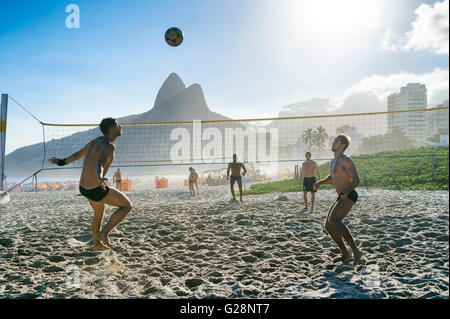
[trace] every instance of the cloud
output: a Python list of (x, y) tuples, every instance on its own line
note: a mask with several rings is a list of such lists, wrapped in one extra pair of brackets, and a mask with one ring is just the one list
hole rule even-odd
[(449, 71), (437, 68), (432, 72), (421, 74), (415, 74), (403, 72), (386, 76), (378, 75), (374, 75), (364, 78), (358, 83), (350, 87), (340, 96), (331, 99), (328, 111), (335, 113), (342, 113), (386, 111), (387, 105), (387, 97), (391, 94), (399, 91), (401, 87), (409, 83), (418, 83), (425, 84), (427, 88), (427, 98), (429, 107), (433, 107), (449, 98)]
[(391, 30), (387, 30), (384, 35), (384, 36), (382, 40), (382, 47), (384, 50), (388, 50), (396, 52), (402, 49), (403, 48), (406, 41), (406, 39), (398, 34)]
[(295, 103), (281, 109), (279, 116), (297, 116), (327, 114), (362, 113), (367, 112), (378, 112), (387, 111), (387, 98), (390, 94), (399, 92), (401, 87), (405, 86), (409, 83), (418, 83), (425, 84), (427, 88), (427, 95), (428, 107), (433, 107), (449, 99), (449, 71), (436, 68), (434, 71), (422, 74), (416, 74), (404, 72), (388, 75), (374, 75), (364, 78), (359, 82), (345, 90), (341, 95), (328, 99), (313, 99), (308, 101)]
[(431, 6), (427, 4), (422, 4), (413, 12), (418, 16), (412, 23), (412, 29), (403, 35), (399, 35), (390, 29), (386, 31), (382, 40), (382, 47), (387, 50), (397, 51), (400, 50), (431, 50), (438, 54), (449, 54), (449, 0), (445, 0), (441, 2), (437, 2)]

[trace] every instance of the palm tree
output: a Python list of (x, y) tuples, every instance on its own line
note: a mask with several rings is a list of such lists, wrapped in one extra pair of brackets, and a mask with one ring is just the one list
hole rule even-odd
[(328, 134), (326, 133), (326, 129), (321, 126), (320, 126), (312, 133), (313, 135), (313, 144), (317, 146), (319, 149), (323, 149), (325, 147), (325, 143), (328, 139)]
[(301, 136), (303, 143), (309, 145), (309, 149), (314, 143), (314, 134), (312, 128), (309, 128), (304, 131), (302, 136)]

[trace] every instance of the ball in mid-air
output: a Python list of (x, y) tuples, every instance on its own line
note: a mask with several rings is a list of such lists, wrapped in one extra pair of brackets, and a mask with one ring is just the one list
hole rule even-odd
[(181, 30), (175, 27), (172, 27), (167, 30), (165, 34), (165, 41), (171, 46), (178, 46), (183, 42), (183, 38), (184, 36)]

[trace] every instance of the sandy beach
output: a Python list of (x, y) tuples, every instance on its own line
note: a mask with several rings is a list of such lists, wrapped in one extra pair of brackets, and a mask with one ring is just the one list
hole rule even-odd
[[(11, 203), (1, 207), (0, 236), (0, 298), (449, 298), (449, 191), (394, 191), (357, 189), (361, 197), (345, 221), (365, 255), (363, 263), (355, 268), (350, 265), (332, 261), (340, 256), (337, 247), (323, 227), (328, 208), (336, 200), (336, 192), (329, 190), (319, 190), (315, 211), (303, 210), (302, 193), (276, 193), (246, 196), (242, 204), (229, 202), (230, 196), (228, 186), (211, 187), (203, 186), (198, 197), (190, 197), (187, 189), (140, 190), (127, 193), (134, 206), (129, 216), (110, 235), (111, 241), (116, 247), (115, 251), (93, 252), (90, 227), (93, 214), (87, 200), (73, 191), (29, 193), (11, 193)], [(104, 224), (114, 209), (108, 206), (105, 215)]]

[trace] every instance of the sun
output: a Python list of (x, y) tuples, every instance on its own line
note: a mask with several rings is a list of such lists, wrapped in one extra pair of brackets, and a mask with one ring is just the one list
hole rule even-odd
[(304, 18), (308, 20), (313, 26), (319, 30), (333, 33), (337, 32), (366, 30), (378, 27), (380, 23), (380, 7), (381, 1), (365, 0), (364, 1), (358, 0), (321, 0), (317, 1), (299, 1), (298, 5), (304, 14)]
[(344, 39), (350, 41), (356, 37), (361, 38), (373, 32), (382, 25), (383, 15), (384, 0), (284, 0), (278, 2), (279, 6), (275, 9), (278, 15), (278, 19), (281, 25), (284, 30), (293, 30), (306, 41), (329, 41), (333, 42)]

